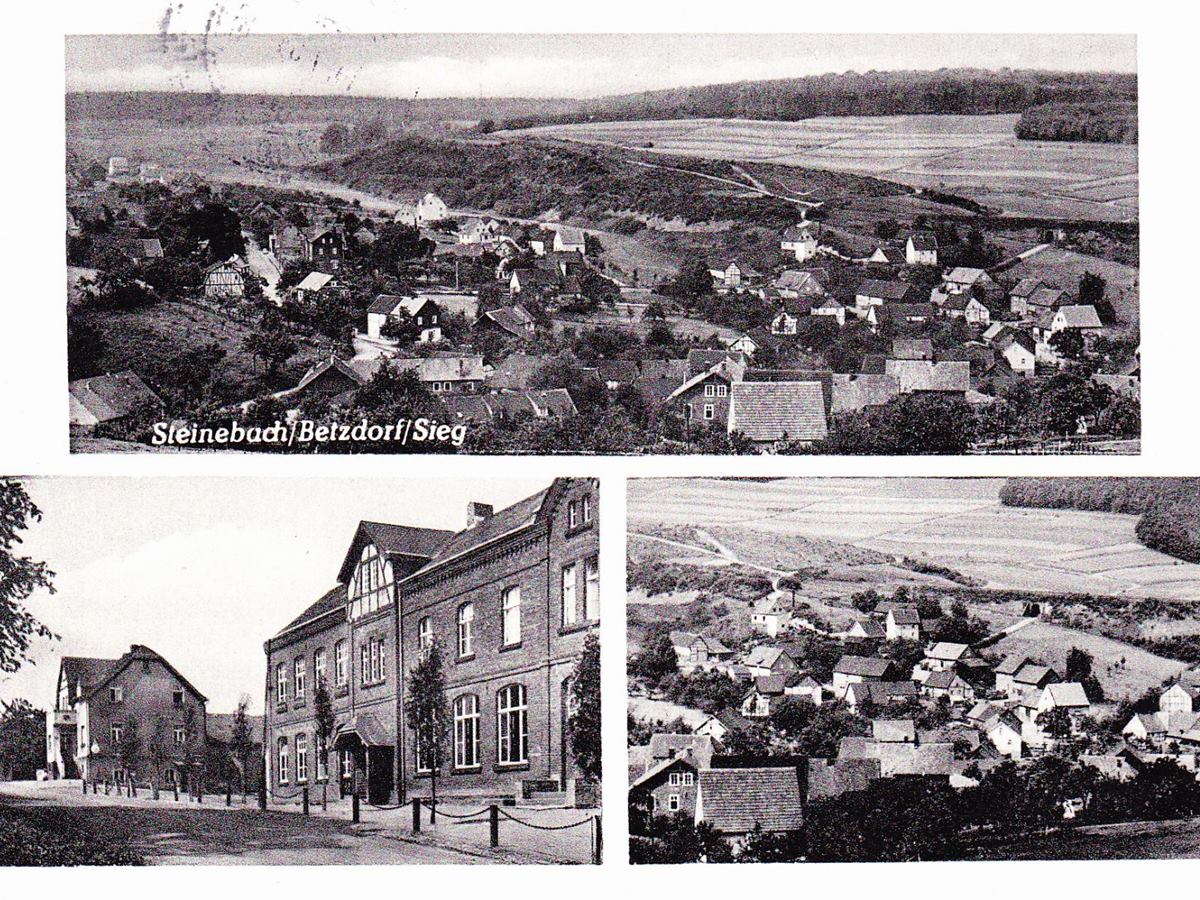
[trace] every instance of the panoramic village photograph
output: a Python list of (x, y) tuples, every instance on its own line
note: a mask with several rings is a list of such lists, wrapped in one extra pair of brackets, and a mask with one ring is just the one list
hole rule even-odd
[(628, 797), (631, 863), (976, 860), (1157, 859), (1200, 856), (1200, 478), (990, 478), (633, 479), (627, 483)]
[(1133, 35), (788, 35), (252, 34), (218, 9), (201, 36), (170, 8), (154, 34), (66, 37), (65, 213), (70, 441), (75, 452), (224, 450), (288, 453), (661, 454), (1052, 454), (1141, 452), (1137, 41)]
[[(3, 477), (0, 485), (0, 866), (159, 865), (489, 864), (600, 864), (601, 854), (599, 484), (589, 477), (534, 480)], [(80, 531), (80, 520), (104, 521), (107, 527)]]

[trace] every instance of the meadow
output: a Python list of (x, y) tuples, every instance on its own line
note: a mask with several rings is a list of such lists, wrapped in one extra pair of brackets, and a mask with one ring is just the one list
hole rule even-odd
[(1109, 221), (1137, 220), (1138, 186), (1137, 147), (1132, 145), (1021, 141), (1012, 134), (1016, 115), (957, 116), (914, 115), (867, 117), (823, 117), (791, 122), (710, 119), (589, 123), (535, 128), (503, 134), (602, 144), (666, 154), (783, 165), (875, 176), (917, 188), (932, 188), (965, 195), (1010, 214), (1082, 218)]

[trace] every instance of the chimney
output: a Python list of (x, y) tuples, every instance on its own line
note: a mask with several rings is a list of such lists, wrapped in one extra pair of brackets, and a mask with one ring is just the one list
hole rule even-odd
[(467, 513), (467, 528), (469, 529), (474, 527), (493, 516), (494, 512), (493, 506), (490, 504), (473, 501), (468, 504)]

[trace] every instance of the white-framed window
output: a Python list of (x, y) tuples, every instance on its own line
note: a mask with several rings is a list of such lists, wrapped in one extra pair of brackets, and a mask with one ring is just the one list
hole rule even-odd
[(706, 403), (703, 408), (703, 418), (706, 420), (713, 420), (715, 417), (715, 405)]
[(370, 669), (370, 647), (374, 642), (367, 642), (360, 645), (360, 683), (364, 685), (369, 684), (371, 676)]
[(600, 617), (600, 600), (598, 556), (592, 556), (585, 560), (585, 618), (590, 621), (598, 621)]
[(694, 785), (695, 776), (694, 773), (689, 771), (683, 773), (683, 785), (688, 786)]
[(719, 384), (721, 385), (717, 385), (717, 397), (726, 397), (728, 394), (728, 386), (724, 384)]
[(124, 698), (122, 686), (115, 686), (110, 688), (110, 701), (114, 703), (122, 703)]
[(668, 811), (675, 812), (680, 810), (680, 794), (670, 794), (668, 798)]
[(113, 724), (110, 729), (112, 741), (114, 745), (119, 745), (122, 741), (124, 730), (124, 726), (121, 724)]
[(308, 748), (307, 735), (302, 733), (295, 736), (296, 754), (296, 775), (298, 783), (305, 783), (308, 779)]
[(480, 741), (480, 721), (478, 696), (471, 694), (456, 697), (453, 705), (454, 741), (454, 768), (459, 769), (478, 767), (480, 763), (479, 747)]
[(474, 605), (470, 601), (459, 606), (457, 617), (457, 632), (458, 654), (460, 658), (472, 655), (473, 651)]
[(297, 656), (294, 661), (294, 696), (296, 700), (303, 700), (306, 696), (306, 666), (304, 656)]
[(184, 745), (185, 740), (185, 729), (182, 727), (174, 727), (174, 743), (178, 746)]
[(279, 737), (278, 742), (277, 758), (278, 760), (278, 780), (279, 784), (289, 784), (289, 751), (287, 737)]
[(352, 778), (354, 773), (354, 766), (352, 753), (348, 751), (341, 751), (341, 774), (342, 778), (348, 780)]
[(340, 640), (335, 643), (334, 652), (335, 660), (334, 658), (335, 681), (336, 685), (343, 686), (347, 684), (348, 676), (348, 647), (345, 640)]
[(586, 494), (581, 498), (582, 518), (584, 523), (589, 525), (592, 521), (592, 506), (590, 494)]
[(287, 688), (288, 682), (286, 666), (283, 662), (277, 664), (276, 669), (276, 701), (279, 703), (285, 702), (287, 698)]
[(424, 616), (419, 620), (418, 627), (418, 653), (425, 654), (432, 648), (433, 642), (433, 630), (432, 621), (429, 616)]
[(574, 626), (578, 619), (577, 594), (576, 590), (577, 568), (575, 562), (563, 567), (561, 573), (562, 623), (564, 627)]
[(712, 397), (716, 396), (716, 385), (711, 383), (704, 385), (704, 397)]
[(502, 646), (515, 645), (521, 641), (521, 592), (519, 586), (512, 586), (504, 591), (502, 602)]
[(578, 504), (574, 499), (568, 502), (568, 528), (573, 529), (577, 527), (579, 523)]
[(314, 743), (315, 745), (315, 759), (316, 777), (318, 781), (326, 781), (328, 778), (328, 749), (326, 745), (325, 740), (322, 736), (316, 734)]
[(319, 685), (325, 682), (326, 674), (326, 651), (324, 647), (320, 647), (315, 650), (313, 655), (314, 669), (314, 684)]
[(669, 774), (669, 784), (672, 786), (676, 786), (680, 785), (682, 781), (681, 777), (683, 773), (676, 771), (674, 771)]
[(499, 764), (522, 764), (528, 762), (528, 744), (526, 691), (523, 685), (514, 684), (501, 689), (497, 695), (497, 724), (498, 746), (497, 760)]

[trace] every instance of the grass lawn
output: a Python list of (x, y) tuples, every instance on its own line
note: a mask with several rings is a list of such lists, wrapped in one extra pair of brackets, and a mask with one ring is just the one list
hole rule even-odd
[(1025, 836), (1013, 845), (981, 850), (974, 859), (1038, 860), (1139, 859), (1190, 859), (1200, 857), (1200, 818), (1162, 822), (1130, 823), (1085, 827), (1057, 832), (1046, 836)]

